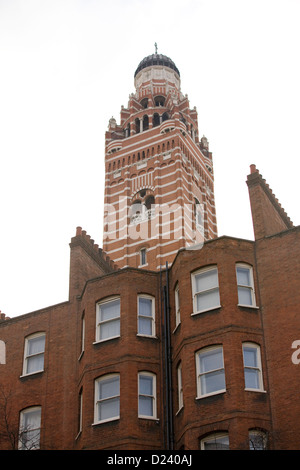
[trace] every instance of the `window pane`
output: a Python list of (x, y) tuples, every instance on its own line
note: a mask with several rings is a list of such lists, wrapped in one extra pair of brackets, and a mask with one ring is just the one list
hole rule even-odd
[(100, 332), (100, 340), (101, 340), (120, 335), (120, 319), (112, 321), (102, 324), (101, 323)]
[(140, 264), (142, 265), (146, 264), (146, 251), (144, 248), (142, 251), (141, 249), (140, 256)]
[(40, 438), (40, 429), (35, 429), (37, 430), (28, 431), (24, 431), (21, 438), (22, 442), (22, 448), (25, 450), (30, 450), (37, 449), (39, 448)]
[(119, 409), (120, 407), (119, 400), (120, 402), (119, 397), (118, 397), (111, 399), (103, 401), (105, 402), (100, 402), (98, 406), (98, 419), (99, 421), (116, 417), (118, 417), (120, 413)]
[(109, 319), (115, 318), (120, 316), (120, 301), (121, 300), (117, 299), (116, 300), (102, 304), (100, 307), (100, 321), (111, 320)]
[(249, 446), (250, 450), (265, 450), (267, 447), (267, 437), (266, 433), (262, 432), (253, 431), (249, 433)]
[(237, 267), (237, 281), (239, 285), (248, 286), (250, 287), (251, 286), (250, 269), (248, 268)]
[(152, 299), (143, 298), (139, 298), (139, 314), (142, 315), (147, 316), (151, 316), (152, 318)]
[(28, 412), (25, 412), (24, 415), (23, 424), (24, 422), (24, 428), (26, 428), (26, 430), (31, 429), (36, 429), (40, 427), (41, 413), (41, 412), (39, 409)]
[(152, 397), (139, 396), (139, 415), (148, 416), (153, 416), (153, 401)]
[(197, 311), (200, 311), (219, 306), (220, 305), (219, 290), (217, 289), (215, 290), (200, 294), (197, 295)]
[(218, 287), (218, 278), (217, 269), (213, 269), (202, 273), (200, 273), (195, 276), (196, 284), (196, 292), (200, 292), (206, 290), (216, 287)]
[(258, 367), (257, 354), (257, 348), (245, 347), (243, 349), (244, 365), (250, 367)]
[(209, 351), (201, 353), (199, 357), (200, 357), (200, 371), (201, 373), (217, 369), (223, 368), (223, 357), (222, 350), (223, 349), (219, 348), (217, 349), (209, 350)]
[(119, 385), (119, 378), (120, 377), (117, 376), (113, 377), (102, 380), (99, 381), (99, 399), (103, 399), (119, 395), (120, 390)]
[(229, 450), (229, 440), (228, 436), (223, 436), (225, 437), (217, 437), (213, 439), (210, 439), (204, 442), (204, 449), (207, 450)]
[(151, 319), (140, 317), (139, 316), (138, 325), (138, 331), (140, 334), (151, 335), (152, 335), (152, 317)]
[(39, 336), (28, 340), (28, 355), (38, 354), (39, 353), (44, 352), (45, 344), (45, 336)]
[(238, 292), (239, 304), (246, 305), (251, 305), (253, 304), (252, 299), (252, 291), (250, 288), (242, 287), (238, 287)]
[(27, 359), (27, 366), (26, 373), (31, 373), (39, 371), (42, 371), (44, 368), (44, 354), (39, 354), (41, 355), (34, 356)]
[(245, 384), (246, 388), (257, 389), (261, 388), (260, 387), (259, 382), (259, 374), (258, 370), (254, 369), (249, 369), (245, 368)]
[(149, 376), (140, 376), (139, 379), (139, 390), (140, 394), (147, 395), (153, 395), (153, 377)]
[(220, 370), (220, 371), (211, 372), (201, 376), (200, 381), (201, 379), (201, 393), (203, 394), (207, 394), (212, 393), (219, 390), (224, 390), (225, 388), (225, 377), (224, 370)]

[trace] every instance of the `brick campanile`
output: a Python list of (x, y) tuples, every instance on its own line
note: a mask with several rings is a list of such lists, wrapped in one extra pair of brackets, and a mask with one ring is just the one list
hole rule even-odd
[(206, 137), (199, 138), (197, 109), (190, 109), (188, 96), (181, 93), (180, 72), (172, 60), (164, 55), (155, 53), (144, 58), (137, 67), (134, 76), (135, 92), (130, 95), (127, 109), (122, 106), (120, 116), (120, 125), (111, 117), (105, 137), (105, 199), (103, 249), (115, 262), (119, 267), (140, 267), (155, 270), (165, 266), (166, 262), (171, 265), (179, 249), (201, 244), (206, 240), (217, 237), (217, 228), (214, 197), (214, 182), (212, 157)]

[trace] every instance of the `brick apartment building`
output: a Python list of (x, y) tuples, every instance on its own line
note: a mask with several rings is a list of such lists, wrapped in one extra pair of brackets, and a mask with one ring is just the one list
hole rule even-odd
[(300, 226), (295, 228), (254, 164), (247, 178), (255, 237), (254, 241), (224, 236), (218, 238), (214, 199), (213, 162), (206, 137), (199, 138), (196, 109), (190, 109), (188, 98), (181, 93), (179, 70), (170, 58), (156, 53), (142, 60), (135, 73), (135, 93), (130, 96), (128, 108), (122, 107), (120, 123), (110, 120), (105, 143), (105, 210), (103, 250), (79, 226), (70, 244), (69, 301), (9, 319), (2, 313), (0, 319), (0, 449), (40, 449), (60, 450), (107, 449), (112, 450), (215, 449), (300, 449), (300, 352)]

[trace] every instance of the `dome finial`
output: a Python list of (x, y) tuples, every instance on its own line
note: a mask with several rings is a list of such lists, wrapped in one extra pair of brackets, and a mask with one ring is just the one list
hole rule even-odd
[(155, 54), (157, 54), (157, 45), (156, 41), (154, 45), (155, 47)]

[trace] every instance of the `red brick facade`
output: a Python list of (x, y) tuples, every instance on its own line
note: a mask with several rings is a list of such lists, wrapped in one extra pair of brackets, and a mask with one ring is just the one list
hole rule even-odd
[[(156, 254), (148, 259), (149, 265), (139, 269), (131, 256), (129, 266), (99, 248), (82, 229), (78, 228), (70, 244), (70, 293), (68, 302), (9, 319), (2, 313), (0, 319), (0, 450), (30, 446), (30, 435), (36, 436), (40, 449), (70, 449), (151, 450), (174, 449), (197, 450), (215, 442), (234, 450), (265, 446), (270, 449), (298, 449), (300, 445), (300, 407), (298, 397), (300, 385), (300, 366), (297, 351), (300, 346), (300, 227), (295, 228), (253, 164), (247, 182), (249, 189), (255, 236), (255, 241), (213, 235), (216, 225), (210, 225), (208, 211), (203, 222), (207, 229), (204, 243), (193, 249), (178, 245), (176, 254), (160, 258), (164, 268), (158, 269), (156, 249), (149, 251)], [(130, 110), (123, 110), (122, 124), (133, 114)], [(184, 180), (179, 153), (174, 160)], [(131, 240), (123, 253), (130, 254)], [(181, 138), (174, 135), (175, 149)], [(158, 188), (152, 186), (156, 201)], [(142, 96), (149, 96), (145, 86)], [(173, 63), (168, 62), (163, 67), (170, 68)], [(162, 141), (167, 142), (170, 135), (165, 135)]]

